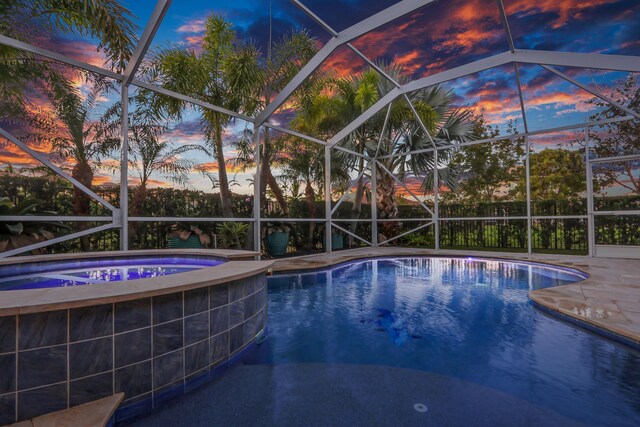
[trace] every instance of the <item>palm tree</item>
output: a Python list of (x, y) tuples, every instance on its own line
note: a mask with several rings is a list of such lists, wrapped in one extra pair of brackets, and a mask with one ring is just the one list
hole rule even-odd
[[(283, 154), (281, 163), (282, 175), (279, 176), (286, 182), (290, 182), (292, 188), (304, 186), (304, 198), (308, 206), (309, 218), (317, 218), (317, 200), (322, 200), (324, 193), (324, 185), (325, 179), (324, 175), (325, 159), (324, 148), (315, 143), (300, 139), (296, 137), (287, 136), (282, 138), (282, 150)], [(332, 184), (343, 185), (349, 178), (347, 172), (340, 163), (331, 163), (331, 170)], [(311, 221), (308, 225), (308, 232), (307, 245), (312, 245), (317, 224)]]
[[(45, 92), (51, 103), (53, 112), (41, 110), (30, 117), (32, 132), (27, 136), (33, 145), (51, 144), (52, 154), (61, 163), (72, 162), (71, 176), (86, 187), (91, 188), (95, 170), (98, 166), (100, 158), (115, 150), (120, 145), (119, 124), (100, 118), (95, 119), (91, 116), (98, 98), (103, 88), (95, 88), (83, 99), (82, 94), (65, 79), (50, 82)], [(91, 198), (78, 188), (74, 186), (72, 211), (74, 215), (83, 216), (90, 215)], [(89, 250), (87, 239), (82, 239), (82, 250)], [(77, 226), (81, 229), (87, 225), (81, 221)]]
[(161, 140), (161, 135), (164, 130), (161, 126), (130, 119), (129, 136), (130, 147), (129, 168), (137, 172), (139, 183), (132, 195), (131, 212), (132, 216), (142, 216), (143, 206), (147, 193), (147, 186), (152, 174), (157, 173), (176, 184), (183, 185), (188, 182), (190, 173), (194, 170), (196, 162), (182, 156), (191, 151), (206, 151), (202, 146), (195, 144), (187, 144), (174, 147), (169, 141)]
[[(288, 33), (279, 41), (274, 44), (269, 50), (268, 56), (262, 64), (261, 71), (259, 75), (260, 79), (256, 81), (256, 100), (255, 107), (257, 112), (264, 109), (272, 99), (274, 95), (281, 91), (285, 86), (316, 53), (318, 49), (318, 43), (305, 29)], [(268, 128), (264, 128), (264, 138), (262, 146), (260, 172), (260, 194), (261, 203), (264, 203), (267, 186), (271, 190), (285, 215), (288, 215), (288, 207), (283, 192), (274, 176), (272, 168), (277, 161), (279, 154), (271, 142), (272, 139)], [(304, 104), (310, 97), (310, 91), (314, 88), (315, 80), (313, 77), (306, 80), (288, 101), (290, 107)]]
[[(408, 103), (402, 98), (391, 105), (389, 121), (383, 132), (385, 113), (379, 113), (359, 127), (341, 141), (340, 145), (353, 151), (373, 157), (393, 154), (395, 157), (378, 160), (384, 169), (376, 164), (377, 186), (377, 209), (379, 219), (394, 219), (398, 217), (397, 202), (395, 198), (396, 181), (384, 168), (401, 180), (410, 174), (423, 178), (425, 188), (434, 181), (434, 171), (440, 169), (438, 176), (446, 181), (452, 178), (445, 167), (446, 154), (441, 153), (437, 166), (434, 161), (433, 153), (405, 154), (411, 151), (433, 147), (432, 143), (438, 146), (448, 145), (470, 139), (472, 134), (471, 111), (452, 108), (452, 93), (439, 86), (418, 90), (408, 96), (421, 121), (418, 121)], [(306, 107), (300, 111), (296, 120), (300, 131), (332, 133), (348, 124), (394, 87), (392, 83), (373, 69), (369, 69), (359, 76), (353, 76), (335, 81), (335, 91), (319, 92)], [(337, 151), (335, 155), (336, 163), (340, 163), (343, 169), (354, 170), (359, 176), (366, 166), (364, 159)], [(364, 175), (357, 182), (352, 218), (359, 217), (364, 191)], [(409, 78), (399, 65), (382, 66), (388, 75), (401, 84)], [(385, 222), (381, 228), (384, 234), (390, 237), (396, 227), (392, 222)], [(427, 128), (429, 135), (425, 135), (422, 124)]]
[[(258, 64), (258, 52), (253, 46), (240, 44), (231, 25), (220, 16), (212, 15), (206, 19), (204, 38), (201, 52), (178, 46), (158, 51), (152, 62), (146, 65), (145, 74), (148, 79), (168, 89), (236, 112), (251, 113), (255, 110), (255, 87), (261, 73)], [(224, 130), (234, 119), (222, 113), (194, 105), (149, 91), (145, 91), (141, 94), (146, 99), (145, 104), (155, 113), (158, 118), (180, 120), (185, 110), (190, 108), (198, 111), (203, 132), (218, 165), (218, 178), (223, 215), (227, 217), (233, 217), (232, 200), (224, 152)]]

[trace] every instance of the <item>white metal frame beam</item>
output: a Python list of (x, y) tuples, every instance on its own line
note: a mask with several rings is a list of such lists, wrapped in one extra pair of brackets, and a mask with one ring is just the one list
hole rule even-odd
[(158, 0), (158, 1), (141, 37), (133, 54), (128, 63), (124, 73), (123, 85), (129, 85), (142, 62), (158, 29), (172, 2), (172, 0)]
[(594, 89), (590, 88), (564, 73), (550, 66), (541, 64), (540, 66), (545, 69), (555, 74), (563, 79), (601, 99), (606, 102), (615, 107), (640, 120), (640, 113), (632, 110)]
[(88, 196), (101, 204), (114, 213), (115, 214), (119, 210), (103, 198), (85, 186), (70, 175), (65, 172), (48, 159), (45, 155), (34, 150), (29, 147), (24, 143), (8, 132), (4, 129), (0, 127), (0, 135), (1, 135), (47, 167), (69, 182)]
[(382, 98), (328, 141), (329, 145), (335, 145), (381, 110), (390, 102), (399, 96), (427, 87), (439, 84), (513, 62), (544, 65), (568, 66), (586, 68), (607, 69), (617, 71), (640, 72), (640, 57), (635, 57), (620, 55), (559, 52), (522, 50), (517, 50), (513, 53), (509, 51), (454, 68), (417, 80), (408, 83), (391, 91)]
[(39, 249), (49, 246), (78, 238), (103, 231), (119, 227), (114, 223), (110, 223), (104, 225), (84, 230), (52, 239), (14, 249), (0, 253), (0, 258), (4, 258)]
[(256, 124), (262, 125), (294, 92), (338, 47), (349, 42), (390, 22), (407, 15), (437, 0), (403, 0), (350, 27), (338, 33), (327, 42), (324, 46), (279, 93), (256, 118)]
[(12, 47), (41, 56), (45, 58), (54, 60), (64, 64), (73, 66), (80, 69), (91, 72), (120, 81), (125, 77), (121, 74), (74, 59), (54, 52), (25, 43), (3, 35), (0, 35), (0, 44)]

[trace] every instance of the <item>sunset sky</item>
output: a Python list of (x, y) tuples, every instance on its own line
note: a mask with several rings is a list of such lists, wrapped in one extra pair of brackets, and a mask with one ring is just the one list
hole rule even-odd
[[(373, 60), (400, 63), (415, 79), (506, 51), (509, 47), (495, 0), (441, 0), (356, 39), (352, 44)], [(630, 55), (640, 55), (640, 0), (503, 0), (516, 48)], [(240, 39), (253, 42), (266, 54), (269, 30), (269, 2), (265, 0), (198, 0), (182, 1), (174, 0), (152, 44), (153, 48), (180, 45), (198, 49), (202, 39), (204, 18), (216, 12), (231, 21)], [(596, 111), (584, 102), (592, 96), (538, 66), (527, 65), (520, 68), (529, 128), (535, 130), (584, 122)], [(504, 131), (509, 120), (518, 120), (518, 131), (523, 131), (514, 67), (509, 65), (446, 83), (454, 92), (457, 105), (484, 115), (486, 121)], [(305, 4), (338, 32), (399, 1), (389, 0), (302, 0)], [(305, 28), (323, 45), (330, 36), (288, 0), (272, 0), (273, 38), (277, 40), (293, 28)], [(92, 39), (66, 37), (58, 40), (36, 40), (37, 45), (95, 65), (103, 65), (104, 59)], [(581, 82), (607, 93), (627, 74), (594, 70), (562, 69)], [(197, 114), (188, 112), (182, 123), (172, 123), (172, 131), (165, 136), (176, 145), (203, 141)], [(347, 49), (339, 49), (323, 64), (322, 68), (343, 75), (361, 72), (365, 63)], [(140, 35), (155, 5), (154, 0), (121, 0), (137, 17)], [(28, 166), (34, 163), (13, 146), (0, 141), (1, 165)], [(250, 173), (240, 173), (234, 192), (250, 193)], [(191, 184), (193, 188), (210, 190), (208, 180), (194, 173)], [(227, 129), (228, 138), (237, 137), (247, 124), (239, 120)], [(96, 108), (96, 117), (116, 99), (116, 94), (102, 98)], [(106, 172), (99, 172), (96, 183), (112, 181), (114, 177)], [(273, 119), (286, 126), (286, 115)], [(203, 162), (208, 161), (199, 154), (191, 156)], [(158, 176), (155, 182), (163, 185), (164, 179)], [(217, 165), (211, 164), (211, 172)], [(558, 144), (552, 140), (547, 144)]]

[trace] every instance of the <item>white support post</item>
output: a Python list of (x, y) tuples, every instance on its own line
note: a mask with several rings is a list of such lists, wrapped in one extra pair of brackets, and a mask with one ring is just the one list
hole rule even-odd
[(497, 0), (499, 10), (507, 38), (510, 49), (512, 53), (515, 52), (515, 47), (512, 35), (505, 10), (504, 5), (502, 0)]
[[(526, 185), (527, 224), (527, 251), (528, 255), (532, 255), (533, 252), (532, 248), (533, 244), (532, 239), (532, 216), (530, 182), (530, 144), (528, 123), (520, 75), (519, 66), (517, 62), (514, 62), (514, 67), (518, 92), (521, 111), (525, 133), (525, 163)], [(501, 0), (499, 0), (502, 8), (503, 8)]]
[(120, 173), (120, 212), (121, 216), (120, 221), (120, 249), (124, 251), (128, 250), (129, 246), (128, 218), (129, 214), (128, 191), (128, 153), (129, 149), (128, 136), (129, 129), (128, 116), (128, 107), (129, 101), (128, 86), (122, 83), (121, 88), (121, 101), (122, 105), (121, 112), (121, 121), (122, 137), (120, 161), (121, 162)]
[(51, 59), (62, 63), (68, 65), (120, 81), (125, 77), (121, 74), (112, 71), (99, 67), (53, 52), (49, 50), (33, 46), (27, 43), (19, 41), (3, 35), (0, 35), (0, 44), (18, 49), (38, 55), (48, 59)]
[(593, 176), (592, 165), (590, 159), (590, 126), (585, 126), (585, 161), (586, 177), (587, 199), (587, 207), (588, 249), (588, 254), (591, 258), (595, 256), (595, 223), (593, 195)]
[(317, 143), (321, 145), (326, 145), (327, 142), (311, 136), (295, 131), (279, 126), (266, 122), (261, 126), (268, 128), (300, 138), (308, 141)]
[(260, 222), (261, 212), (260, 208), (261, 204), (261, 194), (260, 190), (261, 186), (261, 170), (260, 166), (261, 158), (260, 153), (261, 149), (260, 138), (260, 126), (254, 126), (253, 134), (255, 151), (254, 156), (256, 167), (256, 172), (254, 180), (253, 217), (254, 227), (253, 231), (254, 247), (254, 252), (261, 252), (261, 220)]
[(432, 215), (433, 219), (434, 227), (434, 245), (435, 250), (440, 250), (440, 231), (439, 208), (439, 184), (438, 161), (438, 150), (435, 150), (434, 153), (434, 194), (434, 210)]
[(526, 184), (526, 192), (527, 214), (527, 253), (532, 256), (532, 217), (531, 200), (530, 177), (530, 141), (528, 136), (525, 136), (525, 145), (526, 153), (525, 162)]
[(325, 249), (327, 253), (332, 253), (332, 241), (331, 236), (332, 232), (331, 193), (331, 149), (328, 145), (325, 146), (324, 179), (325, 209)]
[(371, 193), (371, 220), (372, 224), (371, 241), (373, 247), (379, 247), (378, 236), (378, 228), (377, 205), (377, 163), (374, 159), (369, 163), (370, 171)]

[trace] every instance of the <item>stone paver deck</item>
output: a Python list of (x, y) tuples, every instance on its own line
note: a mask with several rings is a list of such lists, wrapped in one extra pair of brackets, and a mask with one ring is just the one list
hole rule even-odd
[(620, 336), (636, 345), (640, 345), (640, 259), (619, 259), (537, 254), (530, 256), (526, 254), (476, 251), (456, 251), (385, 247), (337, 251), (330, 254), (322, 254), (276, 260), (273, 268), (274, 272), (296, 271), (308, 269), (317, 269), (356, 259), (385, 256), (418, 256), (422, 255), (447, 256), (471, 256), (481, 258), (496, 258), (528, 261), (545, 263), (577, 269), (587, 273), (590, 277), (583, 281), (573, 284), (531, 291), (528, 296), (536, 303), (553, 311), (570, 317), (593, 327), (607, 331)]
[(106, 426), (124, 397), (124, 393), (119, 393), (114, 395), (77, 406), (67, 409), (36, 417), (30, 420), (19, 422), (6, 427), (102, 427)]

